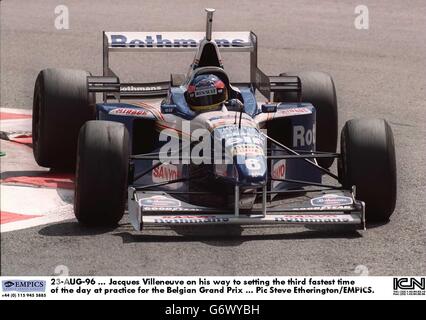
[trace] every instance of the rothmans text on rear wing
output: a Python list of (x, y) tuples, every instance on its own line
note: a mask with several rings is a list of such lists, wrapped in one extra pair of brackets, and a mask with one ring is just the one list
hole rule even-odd
[[(162, 97), (167, 96), (170, 81), (147, 83), (120, 83), (119, 77), (109, 66), (110, 53), (121, 52), (180, 52), (197, 51), (201, 43), (207, 39), (206, 32), (154, 32), (103, 32), (103, 75), (99, 77), (88, 77), (89, 91), (94, 92), (104, 92), (104, 102), (109, 98), (139, 98)], [(259, 90), (268, 100), (272, 100), (271, 93), (279, 91), (295, 91), (300, 92), (300, 81), (295, 77), (270, 77), (266, 75), (258, 68), (257, 49), (257, 37), (251, 30), (242, 32), (209, 32), (209, 41), (215, 42), (220, 52), (245, 52), (250, 54), (250, 82), (245, 84)], [(139, 90), (126, 90), (129, 88), (136, 88)]]

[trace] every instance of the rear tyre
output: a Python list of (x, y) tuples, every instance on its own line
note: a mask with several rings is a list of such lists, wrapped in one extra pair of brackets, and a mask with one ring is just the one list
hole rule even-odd
[(354, 184), (356, 187), (356, 198), (366, 203), (366, 220), (373, 222), (384, 222), (388, 221), (395, 208), (396, 198), (396, 170), (394, 140), (391, 128), (385, 120), (381, 119), (356, 119), (347, 122), (342, 130), (341, 139), (341, 157), (339, 160), (339, 174), (341, 182), (345, 188), (351, 188)]
[[(330, 75), (320, 72), (301, 72), (297, 73), (284, 73), (279, 75), (286, 76), (297, 76), (300, 78), (302, 90), (301, 97), (302, 102), (309, 102), (316, 108), (316, 150), (321, 151), (335, 153), (337, 148), (338, 128), (338, 110), (336, 92), (333, 80)], [(275, 94), (274, 101), (279, 102), (293, 102), (297, 101), (297, 93), (293, 92), (281, 92)], [(335, 159), (332, 158), (319, 158), (317, 160), (319, 165), (326, 168), (330, 167)]]
[(114, 226), (120, 221), (124, 213), (126, 201), (129, 161), (129, 137), (128, 132), (123, 124), (109, 121), (89, 121), (81, 128), (78, 143), (74, 208), (75, 216), (80, 223), (90, 226)]
[(95, 95), (88, 92), (87, 81), (88, 72), (79, 70), (63, 69), (45, 69), (40, 72), (35, 83), (33, 106), (32, 133), (33, 139), (33, 152), (36, 161), (40, 166), (59, 169), (73, 169), (75, 166), (77, 141), (80, 128), (86, 121), (95, 119)]

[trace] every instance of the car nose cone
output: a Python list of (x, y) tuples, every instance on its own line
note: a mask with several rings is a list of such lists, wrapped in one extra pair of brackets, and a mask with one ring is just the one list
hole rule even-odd
[(240, 128), (233, 126), (234, 127), (217, 128), (214, 135), (215, 145), (224, 146), (224, 153), (228, 163), (225, 170), (221, 169), (223, 165), (215, 163), (217, 171), (225, 172), (224, 176), (233, 182), (242, 186), (261, 186), (265, 184), (267, 179), (267, 163), (265, 154), (266, 144), (264, 137), (257, 128), (251, 127), (246, 127)]

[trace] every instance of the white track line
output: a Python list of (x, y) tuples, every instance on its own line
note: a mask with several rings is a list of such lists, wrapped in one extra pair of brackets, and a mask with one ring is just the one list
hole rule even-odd
[(32, 130), (32, 124), (31, 119), (10, 119), (8, 120), (1, 120), (0, 125), (0, 131), (11, 132), (31, 132)]
[(1, 224), (1, 232), (11, 231), (65, 220), (74, 218), (72, 203), (74, 195), (72, 190), (39, 188), (16, 186), (0, 185), (0, 191), (1, 211), (26, 215), (42, 215), (35, 218)]
[(0, 107), (0, 112), (10, 113), (21, 114), (31, 115), (32, 114), (32, 110), (31, 109), (11, 108)]

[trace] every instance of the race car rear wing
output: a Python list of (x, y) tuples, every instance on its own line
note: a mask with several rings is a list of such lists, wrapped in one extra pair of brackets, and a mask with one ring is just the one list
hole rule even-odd
[[(150, 83), (120, 83), (119, 78), (111, 68), (109, 63), (110, 57), (110, 53), (121, 52), (185, 52), (198, 50), (199, 45), (206, 35), (204, 32), (107, 32), (103, 31), (103, 76), (88, 77), (88, 86), (90, 92), (104, 92), (104, 102), (109, 98), (152, 98), (165, 97), (171, 84), (171, 81), (166, 81)], [(221, 52), (252, 52), (254, 49), (251, 32), (213, 32), (211, 35), (212, 39), (220, 49)]]
[(103, 32), (103, 77), (88, 77), (88, 87), (90, 92), (104, 92), (104, 102), (109, 98), (142, 98), (165, 97), (171, 84), (169, 81), (150, 83), (120, 83), (119, 77), (109, 68), (110, 53), (119, 52), (180, 52), (197, 51), (204, 38), (215, 43), (221, 52), (250, 52), (250, 83), (244, 84), (259, 90), (268, 100), (272, 100), (271, 93), (279, 91), (301, 91), (300, 81), (297, 77), (283, 76), (278, 77), (265, 75), (258, 67), (257, 50), (257, 36), (252, 32), (212, 32), (212, 15), (214, 10), (207, 9), (207, 21), (206, 32)]
[[(127, 52), (132, 51), (169, 52), (196, 51), (200, 43), (205, 37), (205, 32), (104, 32), (104, 48), (109, 52)], [(222, 51), (241, 52), (250, 52), (253, 48), (250, 36), (250, 32), (212, 32), (212, 39)]]

